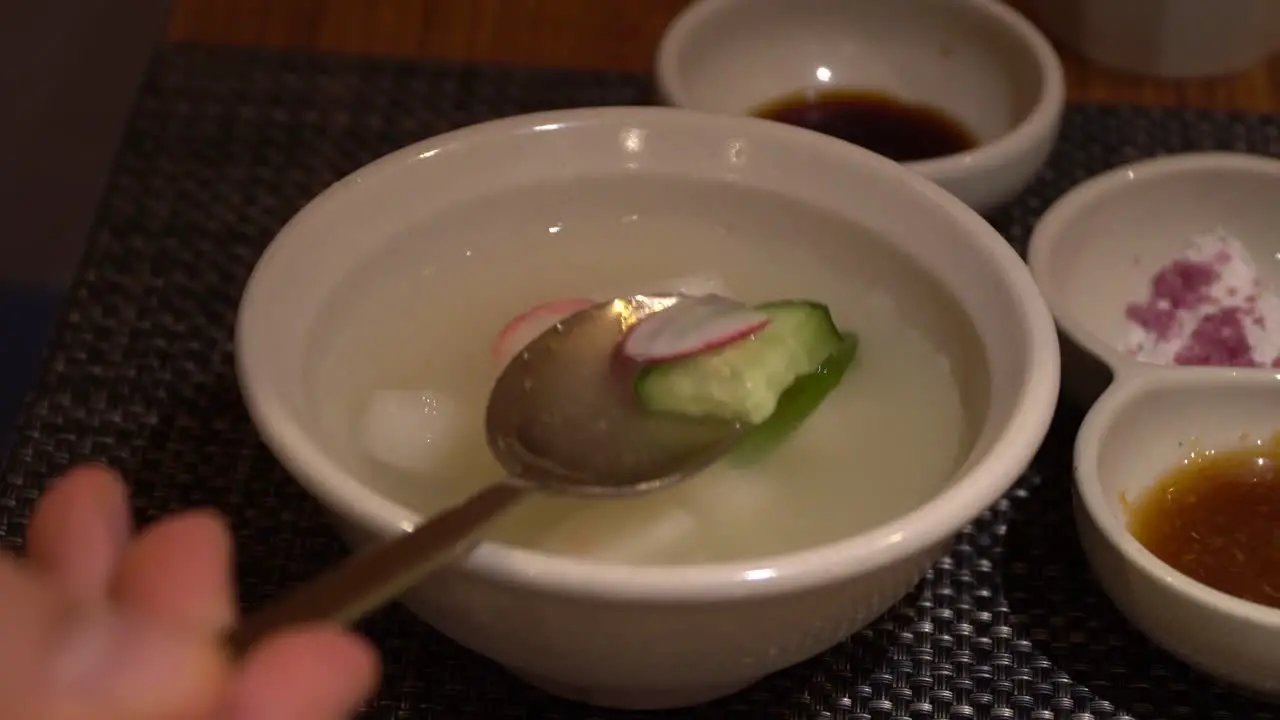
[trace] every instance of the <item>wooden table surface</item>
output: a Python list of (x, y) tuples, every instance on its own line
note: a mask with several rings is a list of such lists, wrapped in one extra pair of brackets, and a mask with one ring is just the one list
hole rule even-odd
[[(689, 0), (174, 0), (168, 35), (170, 40), (349, 53), (608, 70), (647, 71), (663, 28)], [(1198, 107), (1257, 112), (1280, 112), (1280, 56), (1238, 76), (1211, 80), (1169, 81), (1130, 77), (1094, 66), (1063, 51), (1072, 101)]]

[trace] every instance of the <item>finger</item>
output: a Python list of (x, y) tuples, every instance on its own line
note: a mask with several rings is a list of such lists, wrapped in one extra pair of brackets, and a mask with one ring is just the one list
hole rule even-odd
[(226, 525), (217, 513), (207, 510), (193, 510), (166, 518), (142, 530), (129, 548), (120, 564), (113, 590), (115, 599), (130, 608), (211, 631), (225, 631), (231, 627), (236, 614), (231, 562), (232, 543)]
[(82, 465), (70, 470), (62, 477), (54, 480), (37, 501), (27, 535), (27, 552), (30, 559), (62, 588), (80, 599), (99, 598), (105, 594), (132, 532), (132, 525), (126, 487), (114, 471), (100, 465)]
[(7, 718), (62, 720), (91, 717), (106, 720), (159, 720), (168, 718), (208, 716), (216, 706), (226, 682), (227, 666), (216, 637), (164, 625), (144, 616), (120, 612), (105, 603), (88, 604), (75, 601), (33, 566), (26, 565), (7, 555), (0, 555), (0, 593), (4, 597), (0, 618), (0, 714)]
[(376, 652), (363, 637), (335, 629), (315, 628), (299, 628), (265, 639), (246, 659), (232, 687), (227, 717), (243, 720), (336, 720), (353, 716), (363, 700), (372, 693), (380, 669)]

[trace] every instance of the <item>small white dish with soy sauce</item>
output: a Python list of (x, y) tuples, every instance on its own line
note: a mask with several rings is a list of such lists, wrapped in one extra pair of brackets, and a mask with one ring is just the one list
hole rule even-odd
[(1231, 686), (1271, 699), (1280, 698), (1280, 411), (1280, 202), (1280, 160), (1238, 153), (1189, 153), (1141, 161), (1112, 170), (1073, 189), (1048, 210), (1033, 233), (1028, 262), (1062, 332), (1064, 387), (1073, 401), (1090, 408), (1075, 443), (1075, 514), (1083, 548), (1102, 587), (1135, 626), (1163, 648)]
[(1020, 194), (1043, 165), (1056, 139), (1065, 101), (1063, 69), (1054, 48), (1033, 24), (1002, 1), (992, 0), (696, 0), (668, 26), (657, 52), (655, 71), (660, 97), (667, 104), (707, 112), (764, 117), (838, 137), (893, 159), (938, 184), (980, 212), (990, 211)]

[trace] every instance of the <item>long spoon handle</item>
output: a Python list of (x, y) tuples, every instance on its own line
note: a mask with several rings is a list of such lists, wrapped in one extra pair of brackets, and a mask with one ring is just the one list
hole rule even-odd
[(262, 637), (285, 626), (318, 621), (337, 622), (345, 625), (392, 601), (433, 571), (470, 547), (476, 533), (525, 494), (526, 490), (499, 483), (485, 489), (459, 504), (426, 520), (413, 531), (384, 544), (354, 554), (314, 579), (288, 592), (242, 622), (229, 634), (228, 641), (233, 657), (239, 658)]

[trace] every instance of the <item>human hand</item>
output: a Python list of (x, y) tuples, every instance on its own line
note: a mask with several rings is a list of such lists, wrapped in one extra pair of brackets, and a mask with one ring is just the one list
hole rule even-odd
[(358, 636), (328, 627), (299, 628), (265, 640), (236, 666), (224, 654), (222, 639), (236, 618), (230, 535), (220, 517), (208, 511), (190, 511), (167, 517), (134, 534), (124, 483), (113, 471), (97, 465), (76, 467), (53, 483), (37, 503), (28, 531), (26, 559), (0, 553), (0, 720), (336, 720), (349, 717), (375, 684), (378, 662), (374, 649)]

